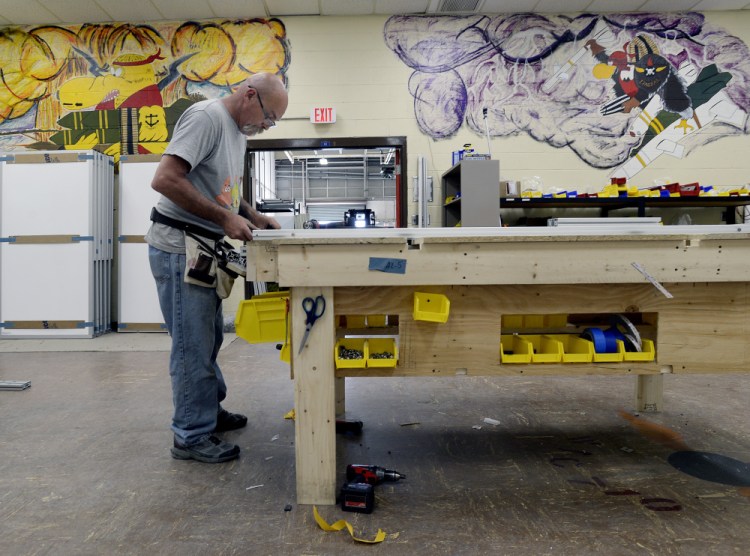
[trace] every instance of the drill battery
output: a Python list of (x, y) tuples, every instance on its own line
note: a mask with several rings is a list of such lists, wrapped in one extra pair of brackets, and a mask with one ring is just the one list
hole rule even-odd
[(366, 483), (347, 483), (342, 487), (340, 495), (341, 509), (344, 511), (364, 513), (373, 513), (375, 499), (374, 494), (374, 486)]

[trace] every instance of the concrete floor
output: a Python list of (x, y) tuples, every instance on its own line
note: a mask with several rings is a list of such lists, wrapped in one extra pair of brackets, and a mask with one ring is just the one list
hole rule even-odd
[[(346, 463), (372, 463), (401, 471), (408, 479), (377, 487), (374, 514), (343, 513), (338, 506), (318, 507), (328, 523), (345, 517), (362, 538), (372, 538), (380, 527), (388, 534), (379, 546), (358, 545), (345, 532), (322, 532), (313, 521), (312, 507), (295, 504), (294, 425), (282, 416), (293, 407), (293, 388), (288, 369), (271, 345), (251, 346), (231, 335), (219, 358), (231, 389), (226, 407), (249, 414), (250, 427), (224, 435), (242, 447), (241, 459), (216, 466), (175, 460), (169, 456), (171, 399), (167, 369), (167, 336), (112, 334), (91, 340), (0, 340), (0, 380), (32, 380), (26, 391), (0, 391), (0, 553), (12, 555), (359, 554), (461, 555), (465, 554), (620, 555), (747, 554), (750, 543), (750, 491), (750, 447), (750, 422), (747, 417), (750, 375), (665, 376), (665, 412), (641, 415), (637, 428), (617, 414), (619, 409), (631, 410), (635, 377), (546, 377), (406, 379), (347, 379), (347, 416), (365, 421), (362, 437), (338, 437), (338, 473), (342, 483)], [(499, 421), (496, 426), (483, 422), (485, 416)]]

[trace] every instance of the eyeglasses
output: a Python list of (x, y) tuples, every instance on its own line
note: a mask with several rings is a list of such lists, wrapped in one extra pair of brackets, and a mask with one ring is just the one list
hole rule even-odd
[(276, 126), (276, 120), (270, 115), (268, 113), (265, 108), (260, 95), (258, 89), (254, 89), (260, 106), (264, 117), (264, 122), (271, 128)]

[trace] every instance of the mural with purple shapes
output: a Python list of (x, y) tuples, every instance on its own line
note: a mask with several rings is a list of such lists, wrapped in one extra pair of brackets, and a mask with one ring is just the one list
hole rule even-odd
[(683, 158), (700, 146), (730, 135), (747, 134), (750, 105), (750, 53), (746, 44), (722, 29), (707, 23), (701, 13), (667, 14), (641, 13), (634, 14), (582, 15), (574, 17), (521, 14), (493, 16), (395, 16), (388, 19), (383, 30), (386, 45), (413, 71), (408, 83), (419, 128), (434, 139), (450, 138), (464, 125), (480, 135), (485, 133), (485, 122), (492, 137), (507, 137), (524, 134), (557, 148), (569, 148), (583, 161), (594, 168), (611, 169), (612, 177), (632, 177), (661, 155)]

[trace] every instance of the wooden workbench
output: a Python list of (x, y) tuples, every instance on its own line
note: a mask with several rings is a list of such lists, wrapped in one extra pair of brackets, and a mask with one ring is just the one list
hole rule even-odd
[[(276, 282), (291, 289), (292, 374), (295, 385), (297, 502), (304, 504), (334, 504), (336, 492), (335, 416), (344, 412), (344, 378), (350, 376), (561, 375), (636, 375), (636, 408), (657, 411), (662, 405), (662, 376), (667, 373), (721, 373), (750, 371), (750, 353), (746, 339), (750, 330), (749, 291), (750, 225), (674, 226), (603, 232), (601, 227), (515, 228), (280, 230), (255, 232), (255, 240), (248, 244), (248, 281)], [(642, 315), (641, 333), (656, 343), (656, 358), (653, 362), (522, 364), (502, 364), (499, 354), (502, 315), (533, 314), (620, 314)], [(389, 331), (399, 337), (399, 364), (393, 368), (335, 369), (334, 352), (340, 315), (397, 315), (399, 324)], [(450, 317), (445, 324), (415, 321), (412, 316), (414, 291), (441, 293), (450, 298)], [(305, 320), (301, 299), (323, 294), (328, 310), (314, 326), (305, 349), (297, 356)], [(369, 270), (373, 257), (393, 260), (393, 268), (404, 273)]]

